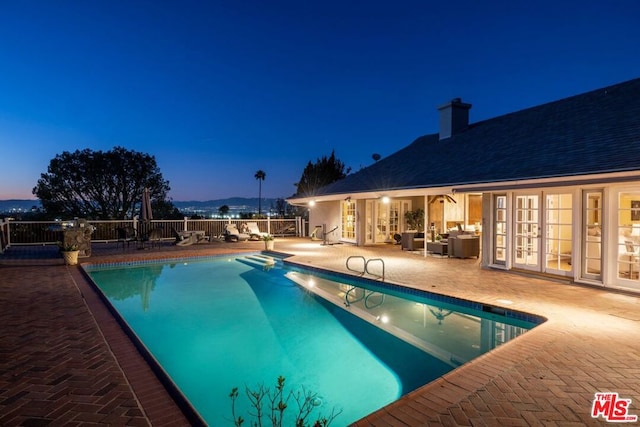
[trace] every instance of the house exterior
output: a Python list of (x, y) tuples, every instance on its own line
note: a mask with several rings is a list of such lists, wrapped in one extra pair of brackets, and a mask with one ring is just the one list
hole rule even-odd
[(423, 208), (425, 215), (426, 241), (453, 228), (463, 228), (479, 235), (481, 240), (481, 265), (486, 268), (529, 271), (571, 278), (577, 282), (640, 292), (640, 78), (475, 123), (468, 122), (471, 105), (455, 99), (439, 107), (439, 132), (420, 137), (401, 150), (312, 194), (288, 199), (291, 204), (310, 204), (310, 224), (324, 226), (328, 240), (361, 245), (392, 243), (394, 236), (406, 230), (405, 212)]

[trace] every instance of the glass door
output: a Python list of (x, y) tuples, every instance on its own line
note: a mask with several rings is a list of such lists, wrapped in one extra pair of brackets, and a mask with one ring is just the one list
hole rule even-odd
[(342, 239), (350, 241), (355, 241), (355, 229), (356, 207), (356, 203), (349, 200), (347, 200), (342, 203), (342, 235)]
[(389, 204), (382, 201), (377, 202), (376, 216), (375, 221), (376, 227), (374, 235), (374, 243), (380, 243), (390, 241), (391, 238), (389, 232), (390, 228), (389, 209)]
[(617, 267), (616, 272), (618, 285), (635, 289), (640, 288), (640, 192), (630, 192), (621, 192), (618, 194), (617, 255)]
[(507, 243), (507, 195), (494, 195), (494, 212), (493, 235), (493, 264), (506, 265)]
[(514, 225), (514, 244), (513, 248), (514, 252), (514, 267), (532, 270), (540, 271), (540, 263), (539, 212), (539, 195), (516, 195), (515, 200)]
[(602, 281), (602, 229), (603, 217), (602, 219), (603, 194), (601, 190), (591, 190), (583, 192), (583, 234), (582, 239), (583, 251), (581, 276), (588, 279)]
[(371, 200), (366, 200), (365, 205), (365, 244), (372, 244), (374, 241), (374, 232), (373, 234), (374, 226), (374, 202)]
[(392, 239), (395, 234), (399, 234), (400, 230), (400, 202), (396, 201), (391, 201), (388, 206), (389, 206), (389, 227), (388, 232)]
[[(401, 233), (403, 225), (404, 212), (410, 209), (411, 205), (410, 201), (395, 200), (386, 202), (381, 200), (367, 200), (365, 204), (365, 244), (392, 242), (394, 234)], [(355, 218), (355, 204), (353, 204), (353, 218)]]
[(572, 268), (572, 194), (545, 194), (545, 262), (544, 271), (554, 274), (570, 275)]

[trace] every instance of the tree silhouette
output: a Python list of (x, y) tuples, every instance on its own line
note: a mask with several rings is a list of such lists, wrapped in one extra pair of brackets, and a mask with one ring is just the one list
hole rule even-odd
[(218, 208), (218, 210), (219, 214), (223, 217), (227, 215), (230, 209), (228, 205), (223, 205)]
[(261, 185), (262, 181), (264, 181), (266, 177), (266, 173), (262, 170), (258, 170), (255, 174), (254, 176), (259, 182), (259, 201), (258, 199), (259, 205), (258, 214), (260, 217), (261, 213)]
[(333, 149), (329, 157), (323, 156), (314, 163), (308, 162), (299, 181), (296, 185), (297, 189), (296, 196), (312, 196), (319, 189), (327, 185), (346, 177), (351, 170), (349, 167), (345, 167), (344, 163), (336, 158)]
[(152, 203), (166, 200), (167, 193), (170, 189), (169, 182), (163, 178), (154, 156), (115, 146), (111, 151), (94, 151), (90, 149), (78, 150), (71, 152), (65, 151), (50, 161), (47, 172), (42, 174), (32, 192), (39, 198), (44, 209), (47, 213), (70, 217), (74, 216), (95, 219), (123, 219), (134, 214), (136, 202), (141, 200), (144, 186), (150, 188)]

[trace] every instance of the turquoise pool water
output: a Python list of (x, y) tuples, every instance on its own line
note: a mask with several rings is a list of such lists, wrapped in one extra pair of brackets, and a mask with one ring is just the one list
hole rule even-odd
[(245, 385), (253, 389), (262, 384), (273, 389), (277, 376), (284, 376), (289, 389), (306, 389), (318, 394), (316, 416), (342, 410), (332, 425), (346, 425), (372, 412), (473, 358), (535, 326), (533, 322), (505, 317), (475, 309), (431, 300), (422, 295), (404, 295), (397, 289), (285, 267), (279, 262), (272, 268), (262, 268), (228, 256), (165, 262), (150, 262), (137, 265), (88, 266), (87, 270), (92, 279), (186, 397), (210, 426), (232, 425), (230, 391), (234, 387), (241, 389), (236, 412), (250, 420), (248, 401), (244, 393)]

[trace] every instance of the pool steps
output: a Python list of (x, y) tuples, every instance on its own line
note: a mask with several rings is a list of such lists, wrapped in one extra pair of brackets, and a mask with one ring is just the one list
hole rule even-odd
[(271, 256), (260, 254), (256, 254), (235, 258), (240, 262), (256, 267), (260, 267), (264, 269), (272, 267), (276, 265), (277, 259)]

